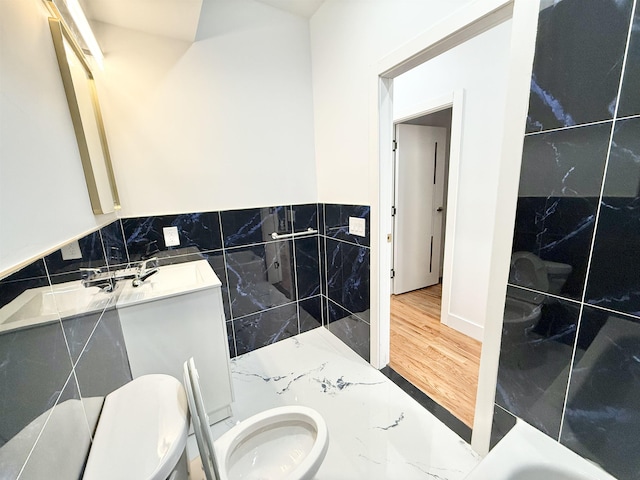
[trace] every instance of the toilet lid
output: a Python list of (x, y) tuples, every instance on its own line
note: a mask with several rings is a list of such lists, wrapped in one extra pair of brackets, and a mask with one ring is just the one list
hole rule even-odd
[(85, 469), (83, 479), (166, 479), (173, 470), (185, 448), (189, 424), (187, 401), (182, 384), (170, 375), (153, 374), (139, 377), (113, 392), (106, 397)]

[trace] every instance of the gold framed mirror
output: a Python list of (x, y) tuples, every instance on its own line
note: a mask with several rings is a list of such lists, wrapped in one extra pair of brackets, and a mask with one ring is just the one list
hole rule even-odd
[(49, 23), (66, 96), (77, 141), (92, 208), (94, 214), (108, 214), (121, 207), (117, 189), (94, 79), (88, 64), (80, 48), (69, 32), (65, 24), (59, 18), (49, 18)]

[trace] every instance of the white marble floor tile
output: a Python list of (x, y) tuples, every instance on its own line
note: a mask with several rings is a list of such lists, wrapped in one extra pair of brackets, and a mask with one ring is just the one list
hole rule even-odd
[[(316, 476), (316, 480), (385, 479), (426, 479), (455, 480), (464, 478), (480, 460), (470, 447), (454, 433), (392, 382), (362, 359), (324, 328), (316, 329), (238, 357), (230, 362), (235, 392), (232, 417), (211, 427), (215, 439), (237, 422), (268, 408), (285, 405), (304, 405), (315, 409), (322, 414), (327, 424), (330, 438), (327, 456)], [(196, 452), (192, 438), (189, 452)]]

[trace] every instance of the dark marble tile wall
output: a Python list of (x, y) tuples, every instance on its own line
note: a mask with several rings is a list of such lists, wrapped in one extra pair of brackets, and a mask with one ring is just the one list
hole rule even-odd
[[(640, 479), (640, 461), (635, 453), (640, 449), (640, 299), (640, 86), (640, 8), (630, 0), (563, 0), (540, 11), (538, 32), (520, 182), (509, 284), (506, 298), (495, 410), (503, 418), (511, 412), (621, 479)], [(493, 441), (502, 437), (505, 423), (495, 419)]]
[[(321, 291), (323, 295), (323, 316), (327, 328), (366, 360), (370, 357), (370, 206), (325, 204), (321, 207), (320, 247), (321, 269)], [(366, 223), (365, 237), (349, 234), (349, 217), (364, 218)]]
[[(75, 289), (85, 291), (79, 280), (78, 268), (101, 268), (107, 265), (99, 231), (72, 243), (71, 255), (57, 251), (0, 280), (0, 468), (3, 478), (16, 478), (22, 468), (24, 478), (42, 478), (54, 470), (59, 478), (80, 478), (104, 396), (132, 379), (119, 321), (115, 309), (115, 293), (99, 293), (104, 301), (98, 307), (86, 308), (72, 301)], [(46, 422), (50, 415), (64, 419)]]
[[(83, 268), (115, 269), (151, 256), (159, 256), (161, 264), (207, 259), (221, 281), (230, 350), (232, 357), (324, 325), (364, 358), (369, 359), (369, 208), (361, 206), (305, 204), (240, 210), (121, 219), (72, 243), (70, 247), (53, 253), (0, 280), (0, 445), (0, 469), (11, 477), (22, 469), (37, 476), (51, 467), (76, 479), (81, 470), (99, 414), (104, 396), (131, 380), (127, 354), (115, 303), (117, 289), (100, 310), (75, 310), (64, 293), (82, 288), (79, 270)], [(69, 409), (71, 421), (81, 421), (79, 425), (68, 425), (76, 442), (73, 458), (63, 465), (57, 465), (51, 449), (57, 433), (44, 425), (49, 412), (61, 412)], [(44, 297), (37, 321), (10, 315), (11, 308), (40, 290)], [(348, 234), (349, 216), (365, 218), (367, 227), (364, 238)], [(176, 226), (181, 245), (166, 247), (162, 228)], [(271, 237), (273, 232), (287, 237), (281, 239)]]

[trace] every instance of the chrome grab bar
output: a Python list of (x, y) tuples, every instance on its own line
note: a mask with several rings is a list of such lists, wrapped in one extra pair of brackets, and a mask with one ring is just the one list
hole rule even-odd
[(298, 232), (287, 234), (279, 234), (276, 232), (271, 233), (271, 238), (275, 240), (282, 239), (291, 238), (318, 233), (318, 230), (313, 229), (310, 227), (305, 231)]

